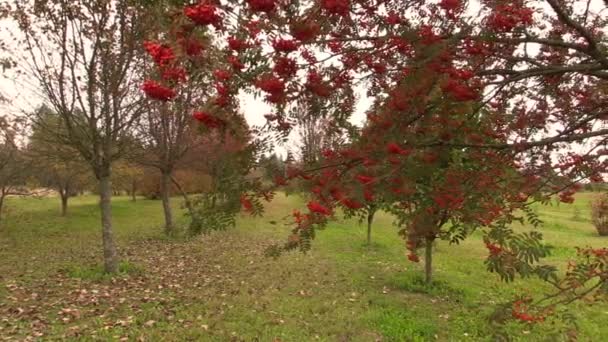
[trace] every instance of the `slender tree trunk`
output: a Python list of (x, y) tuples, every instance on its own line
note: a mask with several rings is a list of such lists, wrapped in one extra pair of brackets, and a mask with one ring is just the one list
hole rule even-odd
[(118, 259), (112, 228), (111, 204), (112, 190), (111, 180), (108, 171), (107, 175), (101, 176), (99, 180), (100, 204), (101, 213), (102, 233), (104, 260), (104, 268), (107, 273), (116, 273), (118, 270)]
[(428, 237), (427, 236), (425, 243), (425, 280), (426, 284), (430, 284), (432, 281), (432, 250), (434, 238)]
[(189, 213), (193, 218), (194, 214), (194, 208), (190, 199), (188, 195), (174, 177), (171, 176), (171, 180), (172, 182), (176, 187), (178, 191), (182, 196), (184, 199), (185, 205)]
[(133, 180), (132, 183), (131, 193), (132, 197), (132, 201), (135, 202), (136, 202), (137, 198), (136, 193), (137, 187), (136, 180)]
[(165, 235), (174, 235), (174, 227), (173, 222), (172, 211), (170, 203), (170, 192), (171, 172), (161, 172), (161, 197), (163, 206), (165, 221)]
[(0, 192), (0, 223), (2, 220), (3, 216), (3, 212), (5, 196), (6, 196), (4, 191), (3, 188)]
[(67, 190), (65, 192), (61, 191), (60, 190), (61, 202), (61, 216), (65, 217), (67, 215), (68, 205), (69, 194)]
[(371, 209), (368, 211), (367, 224), (367, 245), (370, 246), (371, 244), (371, 237), (372, 225), (374, 218), (375, 213), (375, 209)]

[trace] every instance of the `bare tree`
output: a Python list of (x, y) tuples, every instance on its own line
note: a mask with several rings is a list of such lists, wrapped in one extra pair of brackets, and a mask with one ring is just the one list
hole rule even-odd
[(165, 233), (171, 236), (174, 232), (174, 225), (170, 199), (171, 180), (177, 166), (195, 142), (195, 129), (191, 114), (192, 110), (189, 99), (185, 101), (176, 101), (170, 104), (163, 104), (151, 103), (147, 108), (146, 112), (141, 121), (138, 132), (143, 145), (143, 152), (137, 155), (136, 161), (144, 166), (154, 168), (160, 171), (160, 193), (162, 201), (165, 220)]
[(135, 203), (138, 189), (144, 175), (144, 169), (140, 165), (133, 163), (128, 160), (119, 160), (113, 168), (113, 175), (112, 173), (113, 180), (114, 192), (117, 193), (124, 191), (131, 196), (131, 200)]
[(305, 104), (299, 104), (294, 110), (294, 115), (297, 119), (297, 128), (299, 135), (299, 143), (302, 162), (306, 165), (313, 164), (320, 160), (323, 150), (329, 148), (334, 148), (341, 145), (345, 142), (344, 132), (336, 126), (331, 123), (327, 118), (314, 114), (312, 109)]
[(67, 216), (69, 198), (74, 196), (90, 183), (92, 176), (87, 164), (73, 147), (64, 144), (56, 139), (56, 133), (64, 129), (61, 124), (59, 115), (53, 112), (47, 106), (42, 106), (35, 115), (43, 125), (37, 125), (32, 127), (26, 152), (29, 158), (36, 161), (31, 168), (34, 177), (39, 185), (56, 190), (61, 200), (61, 216)]
[(23, 126), (22, 122), (2, 116), (0, 119), (0, 219), (7, 196), (14, 195), (28, 195), (30, 194), (26, 186), (25, 187), (29, 168), (29, 162), (19, 145), (19, 140), (22, 135)]
[[(29, 2), (15, 1), (11, 15), (17, 22), (23, 39), (20, 43), (23, 48), (19, 62), (29, 77), (35, 80), (37, 88), (45, 103), (58, 114), (64, 129), (53, 132), (58, 140), (75, 149), (90, 166), (98, 182), (100, 200), (104, 263), (106, 272), (116, 272), (118, 268), (118, 258), (112, 230), (111, 201), (112, 192), (111, 169), (113, 162), (124, 155), (130, 141), (127, 137), (132, 126), (141, 113), (141, 101), (138, 92), (140, 79), (137, 70), (140, 53), (141, 37), (146, 21), (142, 11), (130, 0), (58, 0)], [(33, 116), (34, 124), (50, 130), (38, 117)]]

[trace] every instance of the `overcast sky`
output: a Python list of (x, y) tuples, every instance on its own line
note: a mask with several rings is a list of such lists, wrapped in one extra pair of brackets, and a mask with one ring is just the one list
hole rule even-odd
[[(22, 75), (18, 77), (11, 69), (4, 73), (0, 73), (0, 95), (9, 101), (0, 104), (0, 113), (3, 115), (18, 115), (22, 112), (30, 112), (41, 105), (43, 101), (43, 97), (39, 95), (36, 89), (38, 86), (35, 81)], [(272, 108), (263, 99), (263, 95), (257, 98), (252, 95), (242, 92), (239, 97), (241, 110), (250, 126), (263, 126), (266, 122), (264, 115), (272, 112)], [(371, 100), (365, 94), (365, 89), (360, 85), (357, 92), (359, 99), (356, 105), (356, 111), (350, 121), (355, 124), (360, 125), (365, 121), (365, 113), (371, 105)], [(0, 40), (4, 42), (12, 48), (16, 48), (13, 39), (11, 32), (15, 34), (19, 32), (17, 26), (13, 21), (5, 20), (0, 20)], [(284, 156), (288, 148), (297, 145), (297, 135), (295, 131), (291, 136), (287, 146), (276, 146), (277, 152)], [(0, 58), (3, 57), (0, 53)]]
[[(41, 98), (37, 96), (35, 91), (36, 85), (23, 77), (15, 79), (13, 74), (9, 72), (4, 75), (0, 74), (0, 95), (8, 99), (8, 103), (0, 104), (0, 112), (4, 115), (9, 115), (18, 113), (23, 110), (30, 111), (41, 104)], [(240, 98), (241, 102), (241, 109), (249, 124), (259, 126), (264, 125), (266, 121), (264, 115), (271, 112), (271, 107), (265, 103), (262, 98), (256, 98), (247, 94), (241, 94)], [(356, 93), (359, 99), (356, 105), (356, 111), (352, 117), (351, 121), (355, 124), (359, 125), (363, 123), (365, 119), (365, 113), (371, 105), (371, 99), (365, 95), (365, 87), (359, 86)], [(16, 32), (15, 24), (11, 21), (4, 20), (0, 22), (0, 39), (9, 45), (12, 45), (10, 31)], [(478, 12), (479, 8), (478, 1), (471, 1), (467, 13), (473, 17)], [(591, 11), (596, 12), (601, 9), (605, 9), (605, 6), (601, 0), (593, 0), (591, 3)], [(543, 1), (539, 7), (540, 9), (551, 11)], [(584, 11), (584, 6), (582, 1), (576, 10)], [(284, 153), (285, 149), (279, 146), (278, 150)], [(293, 136), (290, 145), (294, 144), (294, 138)]]

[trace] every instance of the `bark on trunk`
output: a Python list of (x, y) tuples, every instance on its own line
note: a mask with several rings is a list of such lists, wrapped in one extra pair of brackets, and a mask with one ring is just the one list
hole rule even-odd
[(68, 202), (69, 196), (68, 198), (67, 190), (66, 193), (61, 192), (61, 216), (66, 216), (67, 214), (68, 206)]
[(371, 237), (372, 225), (375, 213), (375, 210), (372, 210), (368, 212), (367, 223), (367, 245), (370, 246), (371, 244)]
[(174, 227), (173, 222), (172, 211), (170, 203), (170, 191), (171, 173), (161, 173), (161, 197), (163, 206), (165, 221), (165, 235), (174, 235)]
[(0, 222), (2, 222), (3, 216), (3, 207), (5, 196), (6, 196), (4, 191), (2, 190), (0, 193)]
[(425, 280), (426, 284), (430, 284), (432, 281), (432, 248), (434, 239), (432, 238), (426, 238), (425, 251)]
[(132, 197), (132, 201), (135, 202), (136, 202), (137, 198), (136, 197), (136, 193), (137, 185), (135, 180), (133, 180), (132, 183), (131, 193)]
[(112, 228), (111, 204), (112, 190), (111, 180), (109, 175), (103, 176), (99, 179), (100, 205), (101, 213), (102, 235), (104, 258), (104, 268), (106, 273), (116, 273), (118, 270), (118, 259)]
[(191, 216), (192, 218), (194, 215), (194, 209), (190, 200), (187, 193), (185, 192), (177, 180), (173, 177), (171, 177), (171, 180), (173, 184), (174, 184), (178, 191), (184, 199), (185, 205)]

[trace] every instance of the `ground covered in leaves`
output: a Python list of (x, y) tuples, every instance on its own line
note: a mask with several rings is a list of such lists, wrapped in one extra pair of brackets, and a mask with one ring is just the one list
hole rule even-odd
[[(338, 220), (320, 234), (309, 254), (293, 253), (275, 259), (264, 257), (264, 250), (272, 243), (284, 241), (286, 236), (285, 217), (302, 203), (298, 198), (281, 196), (267, 207), (267, 215), (262, 218), (241, 217), (236, 228), (193, 239), (166, 239), (162, 237), (160, 202), (141, 200), (135, 203), (121, 197), (114, 202), (114, 216), (122, 261), (120, 276), (110, 277), (101, 273), (97, 206), (94, 196), (74, 199), (68, 218), (58, 217), (58, 199), (12, 199), (0, 230), (0, 335), (3, 340), (70, 340), (199, 341), (376, 341), (491, 340), (496, 331), (501, 330), (515, 340), (560, 340), (570, 338), (593, 341), (607, 336), (608, 305), (580, 303), (570, 308), (578, 322), (577, 327), (553, 322), (535, 326), (511, 323), (499, 327), (495, 311), (497, 305), (520, 293), (540, 294), (548, 289), (539, 281), (519, 281), (511, 286), (501, 283), (497, 276), (486, 272), (482, 263), (486, 253), (479, 237), (475, 236), (459, 247), (440, 243), (436, 248), (436, 284), (427, 288), (421, 281), (421, 265), (409, 263), (404, 256), (403, 243), (397, 236), (390, 217), (381, 214), (374, 227), (372, 247), (364, 244), (364, 227), (355, 221)], [(573, 206), (538, 208), (546, 222), (542, 232), (557, 249), (549, 261), (562, 266), (574, 253), (573, 246), (606, 246), (608, 240), (596, 236), (589, 222), (587, 200), (592, 195), (586, 194)]]

